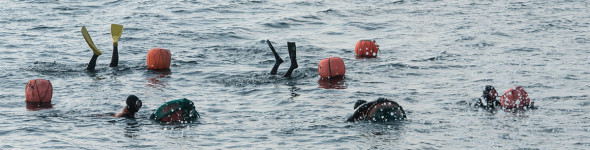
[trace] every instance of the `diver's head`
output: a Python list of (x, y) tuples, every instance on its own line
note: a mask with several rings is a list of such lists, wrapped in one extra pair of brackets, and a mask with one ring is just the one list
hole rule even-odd
[(139, 110), (142, 106), (142, 102), (137, 96), (133, 95), (129, 95), (126, 101), (127, 107), (126, 105), (127, 110), (131, 113), (135, 113), (139, 111)]
[(494, 87), (490, 85), (486, 85), (483, 91), (482, 97), (486, 100), (486, 103), (490, 104), (495, 101), (496, 101), (496, 98), (498, 94), (497, 93)]
[(363, 100), (359, 100), (355, 103), (354, 108), (355, 109), (356, 109), (361, 105), (367, 102), (368, 101)]

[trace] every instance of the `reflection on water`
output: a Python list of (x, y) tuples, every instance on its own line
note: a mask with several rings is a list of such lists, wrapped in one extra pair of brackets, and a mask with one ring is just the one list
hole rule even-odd
[(347, 88), (346, 81), (344, 76), (340, 76), (340, 77), (327, 78), (323, 79), (319, 79), (318, 82), (320, 88), (329, 89), (345, 89)]
[(300, 88), (296, 87), (294, 83), (289, 83), (288, 85), (292, 86), (291, 87), (290, 89), (291, 95), (289, 99), (290, 100), (292, 100), (300, 95), (300, 94), (296, 92), (300, 90)]
[(127, 122), (127, 126), (124, 129), (124, 136), (126, 137), (133, 138), (139, 136), (138, 132), (141, 130), (140, 125), (135, 119), (125, 119), (129, 122)]
[(165, 79), (170, 78), (171, 73), (170, 69), (163, 69), (161, 70), (148, 70), (147, 73), (148, 74), (146, 79), (148, 82), (147, 86), (155, 88), (161, 91), (164, 91), (161, 89), (166, 88), (168, 80), (162, 80)]
[(50, 109), (54, 106), (50, 103), (26, 103), (26, 109), (30, 111), (36, 111), (46, 109)]
[(397, 142), (402, 141), (405, 130), (403, 128), (403, 122), (376, 123), (369, 123), (365, 122), (358, 128), (359, 136), (362, 140), (367, 142), (364, 143), (371, 148), (367, 149), (396, 149), (391, 145), (398, 145)]

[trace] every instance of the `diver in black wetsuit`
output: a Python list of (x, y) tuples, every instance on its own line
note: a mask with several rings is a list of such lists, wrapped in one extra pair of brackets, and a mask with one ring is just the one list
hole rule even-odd
[[(494, 87), (490, 85), (486, 85), (483, 91), (483, 94), (475, 104), (475, 107), (479, 107), (489, 109), (493, 109), (501, 107), (500, 101), (496, 99), (498, 96), (498, 94)], [(483, 102), (482, 100), (483, 98)]]
[[(294, 69), (298, 68), (298, 65), (296, 59), (296, 47), (295, 42), (288, 42), (288, 48), (289, 56), (291, 61), (291, 65), (289, 69), (285, 74), (284, 77), (290, 77)], [(276, 75), (278, 68), (283, 61), (277, 53), (269, 40), (266, 41), (274, 55), (276, 61), (274, 66), (272, 69), (270, 74), (272, 75)]]
[(363, 100), (359, 100), (354, 104), (355, 111), (352, 115), (348, 117), (347, 122), (368, 121), (381, 122), (385, 122), (406, 119), (406, 115), (404, 110), (397, 102), (383, 98), (378, 98), (376, 101), (368, 102)]
[[(111, 62), (109, 66), (114, 67), (118, 66), (118, 59), (119, 61), (118, 52), (118, 42), (122, 34), (123, 29), (122, 25), (115, 24), (111, 24), (111, 35), (113, 39), (113, 50)], [(94, 44), (88, 32), (85, 27), (86, 26), (83, 26), (81, 31), (82, 35), (89, 46), (93, 52), (94, 53), (86, 69), (87, 70), (94, 70), (96, 65), (96, 63), (98, 56), (102, 55), (102, 53)]]
[[(113, 48), (112, 58), (109, 67), (116, 67), (118, 66), (118, 62), (119, 58), (118, 55), (118, 50), (117, 45), (114, 45)], [(97, 59), (99, 55), (98, 56), (95, 52), (92, 57), (88, 65), (86, 70), (94, 70), (95, 68)]]
[(499, 108), (510, 109), (516, 108), (520, 109), (523, 108), (532, 109), (536, 109), (533, 102), (528, 98), (528, 94), (526, 92), (523, 88), (518, 86), (513, 89), (513, 87), (507, 91), (501, 96), (500, 100), (497, 99), (497, 97), (500, 97), (494, 87), (490, 85), (486, 85), (484, 89), (481, 97), (475, 102), (473, 107), (479, 107), (492, 110)]
[(126, 101), (126, 105), (121, 112), (114, 115), (112, 116), (117, 117), (133, 118), (135, 117), (135, 113), (139, 111), (139, 110), (142, 106), (142, 102), (137, 96), (133, 95), (129, 95)]

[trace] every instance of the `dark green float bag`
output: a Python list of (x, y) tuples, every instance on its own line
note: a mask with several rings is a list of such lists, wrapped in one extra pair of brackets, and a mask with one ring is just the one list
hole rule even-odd
[(174, 122), (191, 122), (197, 120), (200, 116), (196, 110), (193, 102), (185, 98), (181, 99), (180, 99), (167, 102), (159, 107), (156, 111), (150, 118), (163, 123)]

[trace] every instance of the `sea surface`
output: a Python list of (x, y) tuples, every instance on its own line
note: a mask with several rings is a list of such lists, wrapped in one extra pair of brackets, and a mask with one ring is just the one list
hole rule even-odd
[[(415, 0), (384, 1), (378, 0), (357, 1), (343, 0), (188, 0), (184, 1), (126, 0), (82, 1), (70, 0), (2, 0), (0, 7), (0, 149), (341, 149), (590, 149), (590, 4), (584, 0)], [(515, 86), (523, 86), (538, 109), (523, 111), (489, 111), (468, 106), (481, 95), (484, 85), (493, 85), (501, 93)], [(381, 96), (399, 102), (407, 112), (408, 120), (388, 123), (345, 123), (357, 100), (376, 100)], [(164, 102), (182, 98), (192, 99), (202, 118), (194, 123), (163, 125), (147, 119)], [(50, 80), (54, 89), (51, 109), (34, 110), (26, 109), (24, 89), (27, 81), (38, 78)], [(342, 57), (346, 67), (346, 78), (338, 81), (318, 80), (317, 63), (326, 57)], [(151, 71), (146, 68), (146, 52), (155, 46), (169, 49), (173, 55), (170, 71)], [(136, 94), (144, 103), (135, 119), (107, 117), (102, 115), (121, 111), (129, 94)], [(364, 39), (375, 40), (381, 48), (375, 59), (355, 59), (354, 48), (356, 42)], [(103, 54), (98, 59), (96, 71), (85, 71), (92, 53), (79, 31), (84, 25)], [(108, 67), (112, 53), (111, 24), (125, 25), (119, 44), (119, 67)], [(298, 67), (290, 78), (282, 77), (290, 65), (286, 42), (296, 42)], [(269, 75), (275, 58), (265, 43), (268, 38), (286, 62), (280, 66), (278, 75)]]

